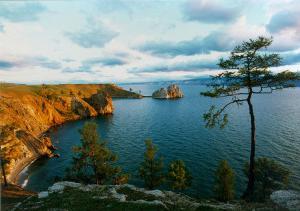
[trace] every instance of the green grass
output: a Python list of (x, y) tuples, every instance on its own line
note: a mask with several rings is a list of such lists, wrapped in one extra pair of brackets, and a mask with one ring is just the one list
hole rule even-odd
[(130, 201), (142, 200), (151, 201), (158, 200), (158, 197), (156, 197), (153, 195), (146, 194), (142, 192), (134, 190), (128, 187), (122, 187), (116, 191), (118, 192), (118, 193), (127, 195), (127, 200)]
[(113, 199), (102, 199), (96, 198), (102, 196), (102, 191), (91, 191), (87, 192), (81, 191), (77, 189), (75, 190), (71, 188), (66, 188), (63, 193), (56, 193), (50, 194), (48, 198), (43, 199), (39, 199), (35, 197), (27, 201), (16, 210), (25, 210), (23, 209), (43, 211), (55, 208), (71, 210), (77, 211), (94, 210), (117, 210), (115, 211), (124, 210), (136, 211), (141, 210), (145, 211), (149, 210), (165, 210), (163, 207), (155, 205), (139, 204), (132, 203), (128, 202), (119, 202)]

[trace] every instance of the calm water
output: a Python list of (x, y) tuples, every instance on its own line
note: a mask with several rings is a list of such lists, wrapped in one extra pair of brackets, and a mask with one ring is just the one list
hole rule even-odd
[[(107, 140), (111, 149), (119, 155), (119, 163), (125, 171), (131, 174), (131, 183), (142, 186), (141, 181), (136, 177), (138, 167), (143, 158), (144, 146), (144, 140), (150, 137), (159, 148), (159, 154), (164, 157), (165, 164), (174, 159), (183, 159), (193, 175), (193, 185), (187, 192), (192, 195), (205, 197), (211, 196), (216, 166), (221, 159), (227, 159), (236, 172), (237, 178), (237, 190), (239, 194), (244, 190), (246, 179), (242, 171), (244, 163), (248, 160), (250, 142), (249, 121), (247, 104), (239, 107), (233, 106), (228, 111), (230, 117), (228, 126), (224, 129), (206, 129), (202, 120), (202, 114), (209, 109), (210, 105), (224, 103), (226, 99), (211, 99), (200, 96), (199, 92), (205, 89), (205, 86), (193, 85), (182, 85), (185, 96), (182, 100), (157, 100), (149, 98), (139, 99), (122, 99), (114, 100), (115, 110), (114, 115), (92, 119), (99, 124), (99, 131), (103, 139)], [(257, 121), (257, 155), (271, 157), (282, 163), (292, 171), (292, 188), (300, 189), (300, 107), (300, 89), (296, 88), (277, 92), (271, 95), (261, 95), (255, 97), (254, 102)], [(58, 148), (58, 153), (62, 156), (59, 158), (38, 160), (22, 173), (19, 183), (26, 184), (26, 188), (37, 191), (44, 190), (53, 182), (55, 176), (63, 176), (65, 168), (69, 165), (72, 157), (71, 147), (79, 143), (79, 136), (78, 129), (82, 127), (86, 120), (81, 120), (67, 123), (50, 131), (50, 135), (54, 143)], [(141, 90), (144, 95), (150, 94), (160, 86), (154, 85), (132, 85), (133, 90)]]

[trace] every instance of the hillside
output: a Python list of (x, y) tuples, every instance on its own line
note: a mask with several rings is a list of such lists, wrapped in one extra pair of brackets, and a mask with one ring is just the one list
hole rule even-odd
[(50, 138), (44, 134), (50, 127), (62, 124), (67, 121), (75, 120), (100, 115), (112, 114), (114, 109), (113, 105), (112, 98), (140, 98), (140, 95), (124, 90), (117, 86), (112, 84), (73, 84), (51, 85), (22, 85), (2, 83), (0, 86), (0, 133), (1, 155), (7, 163), (5, 166), (8, 181), (14, 183), (20, 171), (31, 162), (41, 156), (46, 156), (51, 157), (56, 155), (52, 151), (56, 149), (52, 144)]

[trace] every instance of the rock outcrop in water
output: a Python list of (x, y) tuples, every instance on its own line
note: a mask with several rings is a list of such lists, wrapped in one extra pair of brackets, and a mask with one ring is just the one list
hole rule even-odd
[(159, 88), (161, 89), (154, 91), (152, 95), (153, 98), (162, 99), (168, 99), (181, 98), (183, 97), (183, 93), (179, 86), (175, 84), (172, 84), (168, 86), (167, 89), (163, 88)]
[[(5, 167), (6, 167), (7, 178), (9, 182), (14, 183), (20, 171), (30, 163), (41, 156), (45, 156), (50, 157), (54, 156), (53, 151), (55, 148), (52, 144), (50, 138), (43, 135), (50, 127), (62, 124), (67, 121), (79, 119), (98, 115), (111, 114), (113, 111), (112, 97), (136, 98), (140, 98), (140, 95), (126, 91), (114, 85), (88, 85), (75, 85), (71, 84), (65, 85), (39, 85), (33, 86), (9, 84), (0, 84), (0, 141), (1, 151), (3, 151), (4, 157), (8, 162)], [(107, 95), (100, 94), (98, 90), (107, 93)]]

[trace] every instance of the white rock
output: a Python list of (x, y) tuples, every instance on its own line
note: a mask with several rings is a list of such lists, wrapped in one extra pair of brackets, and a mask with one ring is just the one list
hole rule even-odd
[(91, 191), (97, 188), (101, 187), (103, 187), (95, 184), (90, 184), (88, 185), (83, 185), (78, 188), (81, 190), (87, 192)]
[(165, 195), (162, 191), (158, 190), (148, 190), (143, 192), (146, 194), (148, 194), (158, 197), (165, 197)]
[(38, 194), (38, 198), (47, 198), (49, 195), (48, 191), (43, 191), (39, 193)]
[(62, 184), (56, 183), (54, 184), (52, 185), (54, 186), (49, 187), (48, 190), (50, 193), (58, 192), (62, 192), (64, 190), (65, 186)]
[(300, 192), (296, 191), (288, 190), (280, 190), (272, 193), (270, 197), (273, 202), (277, 204), (290, 210), (300, 210)]
[(64, 186), (67, 187), (77, 188), (81, 186), (81, 184), (79, 183), (67, 181), (61, 181), (63, 182), (58, 182), (54, 184), (59, 184)]
[(114, 188), (112, 188), (108, 191), (112, 194), (111, 197), (121, 202), (125, 202), (126, 200), (126, 195), (117, 193), (116, 189)]

